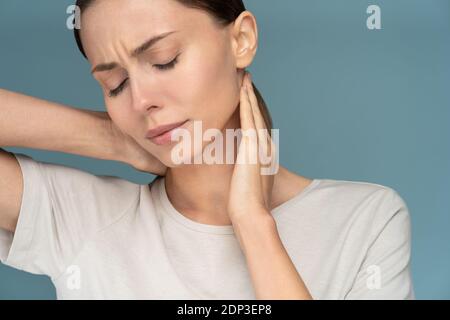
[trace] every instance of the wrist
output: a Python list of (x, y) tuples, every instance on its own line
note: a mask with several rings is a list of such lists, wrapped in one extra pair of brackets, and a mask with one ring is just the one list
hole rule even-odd
[(251, 224), (255, 221), (260, 221), (269, 223), (273, 221), (273, 217), (270, 211), (264, 206), (259, 204), (247, 206), (242, 205), (237, 209), (233, 210), (229, 209), (229, 214), (230, 218), (233, 222), (233, 224), (240, 224), (244, 225)]
[(260, 250), (269, 250), (278, 241), (279, 237), (275, 219), (271, 215), (255, 216), (250, 216), (233, 221), (233, 226), (237, 238), (243, 251), (246, 256), (251, 252), (255, 253)]
[(263, 233), (269, 232), (276, 231), (276, 222), (270, 212), (264, 209), (255, 209), (232, 219), (233, 226), (238, 233), (245, 234), (249, 234), (256, 233), (260, 231), (265, 232)]
[(103, 130), (100, 134), (102, 141), (101, 143), (105, 146), (104, 155), (103, 159), (121, 162), (126, 162), (125, 156), (126, 152), (126, 139), (124, 139), (123, 133), (118, 130), (113, 123), (109, 116), (105, 113), (99, 113), (95, 115), (100, 123), (99, 127)]
[(118, 156), (117, 147), (115, 137), (111, 127), (111, 122), (107, 113), (98, 111), (77, 109), (73, 108), (63, 108), (61, 110), (66, 112), (65, 117), (73, 119), (70, 123), (63, 127), (58, 136), (56, 146), (48, 149), (64, 152), (105, 160), (116, 160)]

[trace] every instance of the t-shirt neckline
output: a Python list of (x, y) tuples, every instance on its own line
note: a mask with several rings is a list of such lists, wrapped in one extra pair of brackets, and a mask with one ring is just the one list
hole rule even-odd
[[(160, 176), (154, 181), (152, 189), (154, 188), (158, 199), (162, 208), (168, 216), (180, 224), (187, 228), (197, 232), (216, 234), (229, 235), (234, 234), (234, 229), (232, 225), (211, 225), (197, 222), (188, 218), (181, 213), (173, 206), (168, 197), (165, 185), (165, 176)], [(277, 215), (281, 213), (283, 209), (287, 208), (301, 199), (319, 184), (321, 179), (313, 179), (311, 183), (303, 189), (300, 193), (271, 210), (272, 215)]]

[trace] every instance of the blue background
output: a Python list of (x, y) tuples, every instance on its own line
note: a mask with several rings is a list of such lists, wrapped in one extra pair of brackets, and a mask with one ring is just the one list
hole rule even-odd
[[(256, 60), (250, 69), (258, 86), (270, 108), (276, 128), (281, 128), (280, 161), (285, 167), (307, 177), (365, 181), (387, 185), (398, 191), (410, 209), (413, 230), (412, 267), (415, 291), (417, 299), (450, 299), (450, 158), (450, 0), (398, 0), (394, 1), (326, 0), (246, 0), (246, 6), (256, 15), (259, 24), (260, 44)], [(81, 108), (104, 110), (100, 88), (89, 74), (89, 65), (78, 52), (71, 32), (66, 27), (66, 7), (74, 2), (66, 0), (1, 0), (0, 5), (0, 87)], [(28, 153), (37, 160), (49, 161), (82, 169), (97, 174), (116, 175), (135, 182), (147, 183), (153, 176), (138, 172), (124, 164), (59, 153), (8, 147), (9, 151)], [(0, 299), (52, 299), (56, 297), (54, 287), (47, 277), (27, 274), (0, 264)], [(366, 9), (371, 3), (381, 6), (382, 30), (368, 30)]]

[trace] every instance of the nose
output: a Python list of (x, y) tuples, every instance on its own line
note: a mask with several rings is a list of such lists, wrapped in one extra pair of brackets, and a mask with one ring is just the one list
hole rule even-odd
[(141, 73), (133, 76), (135, 77), (130, 77), (130, 82), (132, 105), (133, 110), (139, 112), (148, 114), (148, 113), (156, 111), (160, 108), (158, 101), (160, 97), (156, 91), (156, 83), (152, 83), (152, 80), (150, 76)]

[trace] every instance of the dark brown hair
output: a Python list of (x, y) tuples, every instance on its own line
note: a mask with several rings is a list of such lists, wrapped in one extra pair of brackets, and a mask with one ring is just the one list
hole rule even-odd
[[(188, 7), (202, 10), (208, 13), (213, 17), (219, 25), (226, 26), (233, 22), (238, 18), (240, 14), (246, 10), (245, 6), (242, 0), (174, 0)], [(258, 89), (253, 85), (260, 109), (267, 127), (269, 130), (273, 128), (273, 124), (271, 116), (264, 100)], [(77, 0), (76, 3), (81, 13), (91, 5), (92, 5), (95, 0)], [(74, 28), (74, 34), (79, 49), (85, 58), (87, 57), (83, 47), (79, 31), (77, 28)]]

